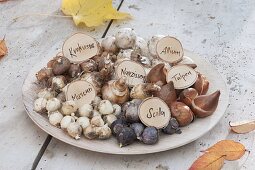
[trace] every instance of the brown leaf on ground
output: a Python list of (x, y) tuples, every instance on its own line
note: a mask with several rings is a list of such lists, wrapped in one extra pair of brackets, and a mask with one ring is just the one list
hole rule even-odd
[(240, 134), (251, 132), (251, 131), (255, 130), (255, 120), (242, 120), (244, 121), (234, 122), (229, 122), (230, 127), (233, 132)]
[(8, 51), (7, 47), (5, 43), (5, 39), (4, 37), (1, 41), (0, 39), (0, 58), (4, 57), (8, 52)]

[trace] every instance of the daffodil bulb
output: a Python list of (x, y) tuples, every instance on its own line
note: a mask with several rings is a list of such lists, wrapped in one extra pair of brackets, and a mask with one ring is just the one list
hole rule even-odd
[(63, 129), (65, 132), (67, 128), (70, 123), (75, 122), (75, 118), (72, 116), (66, 115), (68, 116), (64, 116), (60, 123), (61, 129)]
[(74, 122), (70, 123), (67, 127), (67, 131), (70, 136), (77, 140), (81, 138), (80, 137), (82, 133), (82, 129), (78, 122)]
[(117, 120), (117, 117), (115, 115), (111, 114), (107, 115), (105, 115), (104, 117), (104, 121), (108, 126), (112, 126), (111, 125), (115, 120)]
[(114, 110), (113, 114), (116, 116), (119, 116), (121, 113), (121, 106), (117, 104), (114, 104), (112, 105)]
[(92, 118), (90, 124), (91, 122), (91, 125), (96, 127), (100, 127), (104, 125), (104, 122), (102, 118), (100, 117), (102, 116), (96, 116)]
[(46, 108), (47, 100), (44, 98), (39, 98), (35, 100), (34, 103), (34, 111), (35, 111), (39, 113), (43, 113), (47, 111)]
[(48, 100), (46, 106), (46, 108), (48, 112), (52, 112), (58, 110), (61, 106), (61, 101), (59, 99), (55, 98), (52, 98)]
[(165, 36), (163, 35), (156, 35), (152, 36), (152, 37), (148, 42), (148, 46), (149, 52), (153, 57), (157, 57), (156, 47), (159, 40)]
[(79, 124), (83, 129), (89, 126), (90, 125), (90, 121), (88, 117), (79, 117), (77, 120), (77, 121)]
[(59, 126), (61, 122), (62, 118), (63, 120), (63, 115), (58, 111), (53, 111), (55, 112), (51, 112), (49, 115), (49, 120), (50, 124), (54, 125), (55, 126)]
[(93, 109), (92, 105), (88, 104), (84, 104), (83, 106), (79, 108), (79, 115), (81, 116), (85, 116), (90, 118), (91, 116), (92, 118), (92, 113)]
[(63, 115), (72, 115), (70, 114), (76, 112), (78, 108), (75, 102), (70, 100), (71, 101), (67, 101), (63, 103), (62, 104), (61, 110), (60, 110)]
[(109, 36), (105, 38), (104, 38), (101, 43), (101, 47), (102, 47), (104, 51), (115, 53), (118, 51), (118, 46), (117, 48), (115, 41), (116, 43), (116, 38), (113, 36)]
[(40, 98), (44, 98), (48, 100), (49, 99), (54, 98), (55, 95), (54, 92), (50, 91), (51, 90), (46, 88), (41, 90), (40, 90), (37, 95), (39, 99)]
[(113, 107), (110, 101), (108, 100), (102, 100), (99, 105), (98, 107), (99, 111), (102, 115), (112, 114), (114, 110), (113, 111)]
[(118, 47), (122, 49), (126, 49), (131, 48), (134, 46), (136, 39), (136, 34), (132, 28), (124, 28), (120, 29), (115, 35), (117, 48)]
[(99, 139), (107, 139), (111, 137), (111, 129), (106, 125), (105, 125), (101, 127), (96, 127), (96, 133)]

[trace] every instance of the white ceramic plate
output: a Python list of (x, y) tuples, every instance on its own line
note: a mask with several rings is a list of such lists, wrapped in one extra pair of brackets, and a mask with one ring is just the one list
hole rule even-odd
[(178, 134), (170, 135), (161, 134), (158, 143), (154, 145), (146, 145), (139, 142), (135, 142), (134, 144), (121, 148), (118, 145), (117, 140), (113, 137), (107, 140), (88, 140), (83, 137), (79, 140), (73, 139), (66, 134), (60, 129), (55, 127), (50, 124), (46, 115), (42, 115), (33, 111), (33, 103), (36, 97), (39, 88), (36, 83), (35, 73), (43, 67), (44, 67), (49, 59), (37, 66), (33, 68), (27, 77), (24, 83), (22, 91), (23, 93), (23, 100), (25, 108), (28, 114), (33, 121), (42, 129), (47, 133), (60, 140), (71, 145), (84, 149), (99, 152), (113, 154), (142, 154), (153, 153), (168, 150), (179, 147), (194, 141), (212, 129), (218, 122), (224, 114), (228, 104), (229, 98), (229, 94), (225, 82), (221, 77), (219, 73), (214, 69), (212, 65), (207, 62), (200, 57), (189, 52), (185, 51), (185, 56), (188, 56), (192, 58), (198, 66), (197, 70), (204, 74), (208, 79), (210, 83), (209, 93), (213, 92), (220, 89), (221, 93), (219, 104), (214, 114), (208, 117), (196, 120), (188, 126), (182, 128), (182, 134)]

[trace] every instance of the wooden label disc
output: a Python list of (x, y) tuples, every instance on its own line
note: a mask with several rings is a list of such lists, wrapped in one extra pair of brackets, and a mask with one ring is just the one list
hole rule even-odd
[(176, 63), (181, 60), (184, 54), (184, 51), (181, 42), (177, 39), (173, 37), (167, 36), (162, 38), (157, 42), (156, 49), (157, 55), (163, 60), (170, 63)]
[(146, 99), (140, 104), (138, 112), (139, 113), (139, 117), (143, 124), (144, 124), (147, 126), (153, 126), (158, 129), (162, 128), (168, 125), (171, 115), (169, 108), (165, 102), (161, 99), (157, 97), (150, 97)]
[(196, 81), (198, 77), (198, 75), (196, 71), (192, 68), (186, 65), (175, 65), (177, 66), (173, 66), (168, 72), (166, 77), (166, 81), (168, 82), (173, 81), (175, 89), (184, 89), (189, 87), (193, 85)]
[(96, 92), (94, 87), (93, 86), (93, 85), (86, 81), (82, 80), (78, 80), (71, 83), (67, 86), (66, 95), (66, 100), (74, 100), (78, 107), (79, 108), (85, 104), (90, 104), (94, 99), (96, 95)]
[(118, 78), (125, 77), (126, 79), (126, 83), (130, 86), (132, 86), (143, 83), (145, 82), (146, 74), (144, 67), (140, 64), (133, 61), (128, 60), (124, 60), (126, 61), (123, 61), (119, 64), (118, 65), (116, 69), (116, 74)]
[(99, 51), (98, 42), (92, 37), (82, 33), (77, 33), (67, 39), (64, 43), (62, 49), (64, 56), (68, 58), (72, 63), (78, 63), (86, 60), (98, 54)]

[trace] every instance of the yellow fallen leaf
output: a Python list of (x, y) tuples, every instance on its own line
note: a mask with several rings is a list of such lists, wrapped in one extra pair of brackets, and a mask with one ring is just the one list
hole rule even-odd
[(247, 133), (252, 131), (255, 130), (255, 120), (242, 120), (244, 121), (234, 122), (229, 122), (229, 124), (231, 128), (232, 131), (239, 134)]
[(216, 154), (210, 153), (205, 153), (196, 160), (189, 169), (190, 170), (220, 170), (224, 163), (224, 156)]
[(63, 13), (66, 15), (68, 15), (72, 16), (74, 21), (76, 25), (82, 24), (82, 23), (89, 27), (102, 25), (106, 20), (117, 19), (123, 19), (128, 18), (131, 16), (127, 13), (119, 12), (112, 6), (112, 0), (63, 0), (61, 8)]
[(5, 39), (4, 37), (1, 41), (0, 39), (0, 58), (4, 57), (8, 52), (8, 51), (7, 47), (5, 43)]
[(224, 155), (226, 160), (236, 160), (240, 158), (244, 155), (246, 150), (244, 146), (240, 143), (236, 142), (232, 140), (223, 140), (219, 142), (218, 142), (214, 145), (206, 150), (204, 150), (208, 153), (211, 153), (220, 155)]

